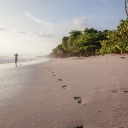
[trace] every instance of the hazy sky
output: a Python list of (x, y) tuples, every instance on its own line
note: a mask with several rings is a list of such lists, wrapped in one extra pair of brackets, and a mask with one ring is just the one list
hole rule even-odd
[(67, 36), (71, 30), (83, 30), (87, 27), (90, 28), (92, 27), (98, 30), (102, 30), (107, 29), (114, 30), (119, 25), (119, 21), (126, 18), (124, 7), (124, 0), (0, 0), (0, 54), (9, 52), (8, 53), (12, 54), (17, 52), (17, 53), (21, 54), (44, 55), (50, 53), (57, 45), (61, 43), (62, 36)]

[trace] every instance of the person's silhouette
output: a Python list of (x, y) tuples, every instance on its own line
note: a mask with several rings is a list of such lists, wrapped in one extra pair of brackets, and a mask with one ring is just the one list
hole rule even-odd
[(18, 58), (18, 54), (16, 54), (18, 53), (14, 54), (15, 58), (15, 65), (17, 65)]

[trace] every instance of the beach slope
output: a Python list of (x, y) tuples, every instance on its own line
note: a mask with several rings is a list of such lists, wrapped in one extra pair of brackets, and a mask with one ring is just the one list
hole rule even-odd
[(59, 59), (54, 59), (50, 62), (35, 65), (27, 66), (19, 66), (14, 69), (9, 71), (9, 73), (3, 74), (6, 76), (1, 78), (4, 86), (7, 78), (9, 82), (6, 82), (6, 87), (13, 84), (15, 88), (19, 88), (17, 92), (14, 88), (12, 92), (16, 93), (6, 98), (1, 99), (0, 106), (0, 127), (3, 128), (76, 128), (80, 127), (87, 128), (127, 128), (128, 126), (128, 84), (127, 86), (128, 80), (127, 78), (128, 74), (128, 55), (114, 55), (97, 56), (89, 57), (74, 57)]

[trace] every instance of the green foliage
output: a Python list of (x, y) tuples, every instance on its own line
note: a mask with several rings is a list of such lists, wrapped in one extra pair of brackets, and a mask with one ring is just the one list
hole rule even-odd
[(68, 50), (68, 46), (67, 41), (68, 41), (68, 37), (65, 37), (65, 35), (62, 39), (62, 47), (66, 52)]
[(69, 37), (63, 37), (62, 39), (62, 43), (55, 48), (51, 54), (53, 56), (61, 57), (66, 56), (83, 56), (94, 55), (95, 53), (95, 51), (99, 51), (100, 47), (101, 49), (101, 45), (100, 41), (106, 39), (106, 33), (108, 30), (103, 31), (103, 32), (95, 30), (94, 28), (89, 28), (91, 29), (86, 28), (83, 32), (81, 31), (72, 30), (72, 31), (68, 33), (70, 34)]
[(106, 38), (107, 36), (107, 38), (108, 39), (104, 40), (101, 42), (102, 46), (101, 50), (100, 51), (101, 54), (115, 53), (119, 53), (128, 52), (128, 17), (125, 22), (125, 20), (121, 20), (120, 22), (121, 22), (119, 26), (118, 26), (116, 31), (108, 31)]
[(52, 50), (51, 56), (58, 57), (62, 57), (66, 55), (66, 51), (63, 49), (62, 44), (59, 44), (56, 48)]
[(71, 52), (69, 53), (74, 53), (76, 50), (77, 45), (77, 41), (78, 37), (83, 33), (80, 31), (73, 30), (69, 33), (70, 35), (68, 38), (67, 44), (68, 50), (69, 51)]
[(90, 28), (90, 29), (87, 28), (83, 31), (78, 31), (74, 30), (69, 33), (70, 35), (67, 37), (63, 37), (62, 39), (62, 43), (60, 44), (52, 51), (51, 56), (61, 57), (72, 56), (84, 56), (95, 55), (97, 52), (101, 54), (115, 53), (119, 53), (128, 52), (128, 17), (126, 20), (122, 20), (119, 22), (121, 22), (119, 26), (118, 25), (117, 30), (112, 31), (108, 30), (104, 30), (103, 32), (95, 30), (94, 28)]

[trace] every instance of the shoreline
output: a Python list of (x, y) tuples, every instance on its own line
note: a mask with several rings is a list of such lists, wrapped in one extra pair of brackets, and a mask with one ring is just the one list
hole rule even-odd
[(19, 127), (28, 128), (28, 127), (35, 128), (54, 128), (52, 127), (61, 128), (73, 128), (82, 126), (85, 128), (98, 128), (102, 127), (107, 128), (128, 127), (127, 121), (128, 115), (127, 107), (128, 103), (128, 92), (127, 81), (128, 70), (127, 66), (128, 60), (128, 55), (113, 55), (95, 56), (84, 58), (80, 58), (74, 57), (59, 59), (52, 59), (52, 61), (40, 64), (27, 66), (18, 68), (14, 71), (10, 73), (13, 77), (14, 81), (10, 84), (14, 84), (21, 89), (23, 86), (23, 90), (19, 92), (15, 95), (11, 97), (6, 101), (3, 101), (4, 105), (1, 105), (0, 112), (0, 127), (11, 128), (11, 127), (15, 128)]

